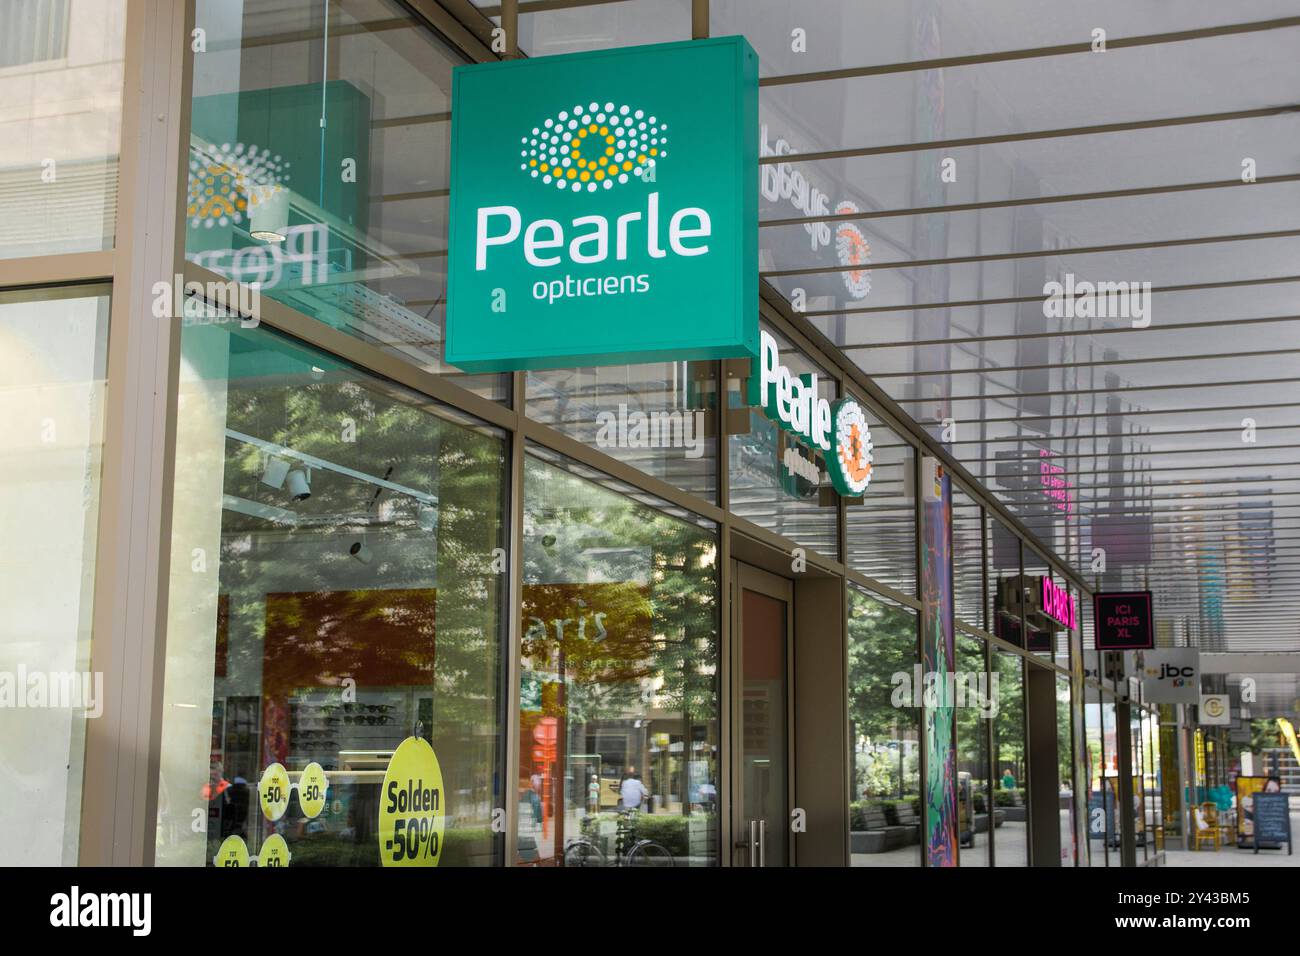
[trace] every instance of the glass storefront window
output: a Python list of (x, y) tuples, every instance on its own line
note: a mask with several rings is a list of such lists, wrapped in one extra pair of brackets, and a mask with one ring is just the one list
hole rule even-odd
[(0, 865), (73, 865), (77, 863), (86, 721), (102, 712), (102, 681), (89, 672), (101, 470), (110, 288), (95, 285), (33, 292), (0, 292), (0, 481), (5, 503), (0, 512), (0, 533), (10, 546), (0, 567), (0, 674), (7, 678), (4, 696), (24, 694), (23, 707), (9, 700), (0, 705), (0, 790), (11, 796), (0, 811)]
[(711, 502), (716, 500), (718, 444), (716, 435), (718, 362), (664, 362), (638, 365), (566, 369), (529, 372), (526, 379), (528, 416), (687, 492)]
[(1149, 852), (1153, 854), (1164, 850), (1164, 836), (1162, 807), (1163, 801), (1161, 772), (1162, 768), (1160, 750), (1160, 731), (1158, 713), (1152, 709), (1143, 714), (1145, 747), (1145, 781), (1147, 824), (1148, 831), (1151, 835), (1152, 846)]
[(720, 761), (718, 700), (719, 633), (716, 532), (612, 491), (554, 455), (547, 462), (530, 453), (525, 462), (524, 495), (522, 625), (517, 863), (531, 865), (602, 866), (710, 866), (718, 863)]
[[(747, 392), (729, 387), (727, 394), (729, 418), (749, 416), (746, 432), (729, 435), (730, 507), (735, 514), (827, 556), (837, 557), (837, 499), (828, 482), (819, 486), (792, 472), (786, 462), (786, 454), (798, 455), (804, 447), (768, 417), (761, 407), (748, 407)], [(781, 362), (793, 375), (818, 374), (818, 397), (832, 401), (836, 398), (836, 380), (793, 348), (790, 342), (776, 330), (767, 328), (779, 345)]]
[[(998, 699), (988, 692), (983, 708), (968, 698), (965, 706), (956, 706), (958, 827), (960, 848), (959, 866), (989, 866), (989, 848), (991, 844), (990, 821), (996, 824), (998, 817), (990, 811), (994, 796), (990, 771), (988, 723)], [(960, 633), (956, 637), (956, 654), (955, 671), (978, 686), (989, 688), (985, 662), (985, 641)]]
[(509, 378), (504, 375), (465, 376), (442, 362), (445, 322), (451, 72), (460, 59), (394, 0), (323, 4), (252, 0), (237, 4), (198, 0), (196, 17), (206, 31), (207, 52), (195, 59), (186, 208), (186, 258), (221, 275), (260, 287), (262, 294), (432, 372), (456, 376), (458, 383), (495, 400), (507, 398)]
[(1108, 866), (1110, 845), (1114, 836), (1113, 809), (1113, 796), (1109, 795), (1106, 779), (1106, 751), (1102, 727), (1101, 690), (1090, 683), (1085, 685), (1085, 706), (1084, 711), (1087, 758), (1087, 779), (1084, 784), (1087, 797), (1088, 831), (1092, 866)]
[(1132, 791), (1130, 812), (1133, 818), (1134, 827), (1136, 859), (1139, 865), (1144, 861), (1149, 849), (1150, 836), (1146, 825), (1147, 817), (1145, 801), (1144, 769), (1145, 761), (1145, 747), (1142, 726), (1142, 710), (1134, 703), (1130, 708), (1129, 730), (1131, 753), (1130, 774)]
[(1120, 805), (1118, 781), (1120, 771), (1118, 753), (1118, 743), (1116, 719), (1116, 706), (1113, 698), (1103, 694), (1100, 705), (1100, 716), (1104, 758), (1100, 787), (1104, 794), (1105, 825), (1108, 865), (1121, 866), (1122, 826), (1120, 814), (1127, 811)]
[(1023, 550), (1023, 571), (1026, 591), (1023, 612), (1025, 618), (1023, 630), (1026, 648), (1036, 655), (1049, 661), (1053, 660), (1055, 647), (1058, 641), (1058, 635), (1066, 632), (1050, 629), (1059, 626), (1048, 620), (1041, 610), (1041, 578), (1050, 576), (1055, 584), (1066, 586), (1062, 578), (1054, 574), (1045, 561), (1031, 548), (1027, 546)]
[[(276, 834), (287, 843), (290, 865), (380, 865), (381, 783), (396, 748), (411, 737), (429, 741), (442, 770), (444, 824), (439, 865), (487, 865), (499, 860), (501, 840), (491, 829), (493, 810), (503, 806), (500, 695), (504, 638), (506, 444), (501, 433), (269, 331), (188, 321), (183, 329), (157, 846), (160, 865), (209, 865), (226, 838), (238, 838), (254, 856)], [(288, 807), (277, 816), (259, 804), (259, 780), (278, 763), (290, 784)], [(323, 808), (306, 803), (302, 775), (315, 763), (323, 774)], [(194, 832), (194, 819), (206, 821), (206, 832)]]
[(988, 630), (984, 620), (982, 507), (954, 482), (952, 486), (952, 536), (955, 614), (957, 619), (970, 626)]
[(993, 726), (993, 767), (996, 778), (993, 804), (1006, 815), (1002, 826), (995, 828), (995, 861), (997, 866), (1029, 866), (1028, 807), (1024, 681), (1025, 661), (1018, 655), (998, 649), (992, 653), (992, 673), (997, 676), (999, 707)]
[(0, 6), (0, 152), (0, 258), (107, 250), (113, 246), (116, 230), (126, 11), (126, 0), (10, 0)]
[(1074, 759), (1070, 680), (1067, 676), (1058, 674), (1056, 680), (1057, 758), (1060, 816), (1061, 866), (1087, 865), (1079, 861), (1079, 854), (1087, 851), (1085, 846), (1081, 846), (1077, 840), (1080, 809), (1076, 800), (1077, 786), (1074, 779)]
[(914, 688), (917, 660), (917, 620), (915, 612), (849, 584), (848, 648), (850, 759), (850, 845), (852, 866), (920, 866), (922, 852), (919, 720), (921, 711), (917, 705), (922, 688)]
[(850, 567), (907, 595), (917, 595), (916, 564), (917, 518), (914, 474), (915, 450), (912, 445), (881, 423), (868, 404), (861, 406), (867, 417), (873, 444), (871, 481), (859, 503), (850, 503), (846, 510), (846, 561)]
[(988, 610), (989, 630), (997, 637), (1017, 647), (1024, 647), (1024, 636), (1021, 622), (1022, 604), (1020, 541), (1000, 520), (990, 515), (987, 522), (988, 536), (987, 554)]

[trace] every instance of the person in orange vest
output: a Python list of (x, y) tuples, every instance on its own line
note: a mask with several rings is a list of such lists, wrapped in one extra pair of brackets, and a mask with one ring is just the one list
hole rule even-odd
[(204, 800), (210, 801), (224, 795), (225, 791), (231, 787), (232, 783), (223, 777), (223, 763), (219, 760), (212, 760), (210, 767), (210, 780), (201, 787), (201, 795)]

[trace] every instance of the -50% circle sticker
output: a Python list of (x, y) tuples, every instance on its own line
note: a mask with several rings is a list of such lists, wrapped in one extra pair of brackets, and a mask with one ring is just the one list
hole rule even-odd
[(271, 822), (276, 822), (284, 816), (289, 804), (291, 787), (287, 770), (277, 762), (269, 765), (264, 772), (258, 785), (259, 801), (264, 816)]

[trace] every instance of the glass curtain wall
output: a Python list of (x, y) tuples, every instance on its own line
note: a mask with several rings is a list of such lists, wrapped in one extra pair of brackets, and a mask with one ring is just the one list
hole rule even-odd
[(952, 539), (955, 613), (957, 620), (971, 627), (986, 630), (983, 572), (983, 509), (967, 492), (954, 482), (952, 486)]
[(443, 364), (447, 255), (451, 70), (461, 60), (403, 6), (393, 0), (314, 3), (274, 0), (197, 0), (196, 21), (205, 31), (206, 52), (194, 60), (185, 243), (185, 258), (222, 276), (260, 287), (261, 293), (323, 323), (493, 399), (508, 398), (507, 375), (467, 376)]
[(998, 711), (993, 721), (992, 765), (996, 780), (994, 795), (994, 806), (1004, 814), (1004, 823), (995, 830), (995, 865), (1016, 867), (1029, 865), (1028, 776), (1025, 715), (1024, 678), (1025, 660), (1017, 654), (996, 648), (992, 654), (992, 673), (997, 679)]
[(0, 533), (8, 544), (0, 572), (0, 743), (0, 788), (13, 796), (0, 814), (0, 865), (75, 865), (77, 858), (86, 722), (102, 712), (103, 681), (89, 673), (106, 379), (106, 351), (110, 299), (108, 286), (95, 285), (29, 292), (0, 292), (0, 483), (6, 504), (0, 511)]
[(525, 460), (519, 754), (517, 864), (581, 866), (713, 866), (719, 863), (719, 629), (717, 538), (715, 527), (662, 511), (644, 494), (640, 502), (614, 489), (596, 473), (536, 447)]
[(920, 866), (923, 851), (920, 815), (920, 694), (916, 611), (849, 584), (848, 633), (850, 765), (850, 845), (852, 866)]
[[(862, 405), (867, 417), (873, 446), (870, 484), (862, 497), (849, 502), (845, 516), (846, 563), (856, 571), (912, 597), (917, 594), (915, 559), (917, 540), (915, 480), (915, 450), (912, 445), (883, 424), (867, 405)], [(954, 574), (959, 559), (954, 555)]]
[[(111, 288), (103, 284), (85, 284), (0, 292), (0, 483), (7, 492), (0, 527), (10, 545), (0, 573), (0, 675), (0, 788), (23, 799), (10, 799), (0, 813), (0, 865), (75, 865), (78, 860), (87, 721), (103, 713), (103, 680), (90, 673), (91, 629), (97, 551)], [(126, 20), (126, 0), (9, 0), (0, 9), (0, 260), (23, 259), (24, 278), (50, 272), (51, 256), (112, 250), (116, 239)], [(54, 267), (62, 278), (79, 267)], [(86, 279), (106, 274), (101, 262)]]
[(1109, 866), (1111, 845), (1115, 836), (1114, 798), (1106, 781), (1107, 752), (1102, 723), (1101, 690), (1091, 682), (1085, 685), (1085, 729), (1088, 758), (1088, 778), (1086, 782), (1089, 842), (1092, 866)]
[[(828, 483), (816, 485), (804, 478), (794, 457), (806, 457), (806, 448), (768, 418), (760, 407), (749, 406), (744, 381), (732, 379), (727, 394), (728, 421), (737, 420), (729, 429), (730, 508), (735, 514), (827, 556), (838, 557), (836, 496)], [(770, 326), (763, 326), (777, 340), (781, 362), (795, 376), (817, 374), (819, 398), (835, 401), (837, 381), (793, 347), (788, 339)], [(908, 567), (916, 565), (913, 556)]]
[(593, 448), (709, 502), (716, 500), (718, 456), (717, 421), (717, 362), (673, 362), (566, 369), (529, 372), (526, 377), (527, 411), (530, 418), (551, 426)]
[(994, 795), (989, 753), (991, 720), (1000, 701), (992, 691), (985, 662), (986, 641), (960, 632), (956, 636), (956, 658), (954, 669), (966, 689), (956, 708), (957, 785), (959, 849), (959, 866), (991, 866), (990, 849), (999, 817), (993, 811)]
[(117, 207), (126, 16), (126, 0), (10, 0), (0, 6), (0, 144), (0, 259), (112, 249), (117, 231)]
[(1081, 847), (1077, 839), (1080, 810), (1076, 798), (1078, 791), (1075, 779), (1075, 767), (1071, 713), (1071, 689), (1070, 680), (1067, 676), (1058, 674), (1056, 680), (1057, 767), (1059, 793), (1061, 866), (1078, 866), (1087, 864), (1080, 861), (1080, 854), (1087, 851), (1085, 847)]
[[(396, 748), (411, 737), (429, 742), (441, 767), (444, 821), (439, 865), (489, 865), (499, 860), (501, 839), (492, 829), (493, 809), (503, 806), (501, 694), (507, 576), (504, 505), (507, 447), (503, 434), (277, 334), (228, 323), (187, 322), (182, 332), (172, 555), (156, 856), (160, 865), (211, 865), (229, 838), (257, 856), (276, 834), (286, 842), (290, 866), (379, 866), (381, 785)], [(287, 792), (285, 806), (268, 806), (267, 795), (278, 780)], [(313, 774), (320, 803), (307, 799)]]

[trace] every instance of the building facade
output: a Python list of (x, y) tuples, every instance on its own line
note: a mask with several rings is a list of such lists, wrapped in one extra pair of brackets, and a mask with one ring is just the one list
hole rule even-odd
[[(443, 361), (452, 67), (465, 63), (757, 30), (733, 4), (637, 3), (554, 10), (395, 0), (24, 0), (3, 10), (0, 315), (7, 539), (2, 670), (102, 679), (92, 707), (0, 710), (0, 780), (26, 797), (0, 812), (4, 863), (218, 866), (231, 837), (256, 856), (279, 835), (296, 865), (380, 865), (388, 770), (402, 741), (424, 739), (435, 753), (443, 793), (435, 861), (444, 866), (582, 865), (1111, 866), (1156, 863), (1165, 840), (1186, 833), (1179, 782), (1209, 747), (1094, 649), (1089, 582), (1058, 556), (1079, 548), (1080, 522), (1048, 465), (1025, 488), (1051, 515), (1032, 531), (834, 344), (829, 291), (762, 285), (758, 317), (793, 375), (817, 374), (821, 398), (856, 397), (868, 416), (872, 480), (860, 498), (841, 498), (747, 393), (748, 364), (724, 360), (468, 375)], [(774, 158), (803, 150), (796, 100), (763, 112), (763, 216), (814, 220), (855, 201)], [(797, 221), (765, 230), (760, 256), (785, 243), (848, 265), (866, 263), (870, 243), (851, 225)], [(937, 123), (943, 95), (917, 76), (913, 123)], [(858, 300), (871, 271), (833, 273)], [(267, 805), (277, 781), (296, 798)], [(900, 36), (930, 21), (899, 19)]]

